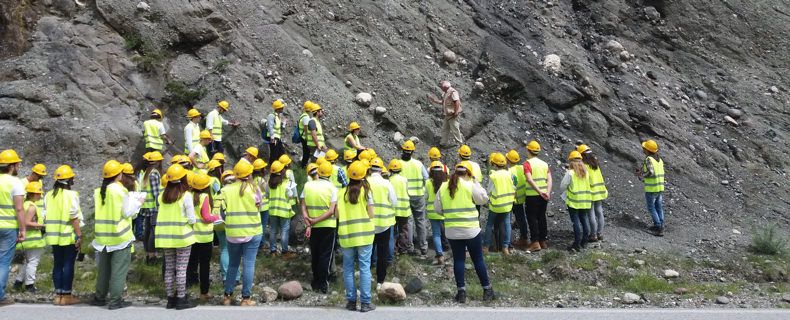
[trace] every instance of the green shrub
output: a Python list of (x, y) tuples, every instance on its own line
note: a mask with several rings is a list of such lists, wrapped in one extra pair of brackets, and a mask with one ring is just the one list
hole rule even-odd
[(753, 253), (765, 255), (781, 255), (786, 251), (787, 239), (778, 232), (776, 225), (771, 224), (762, 228), (758, 231), (753, 232), (752, 242), (749, 249)]
[(143, 41), (141, 38), (138, 34), (129, 34), (125, 36), (124, 37), (124, 47), (129, 50), (137, 50), (143, 47)]
[(184, 82), (178, 81), (170, 81), (165, 85), (166, 96), (164, 100), (168, 105), (176, 108), (190, 106), (204, 97), (206, 93), (205, 89), (199, 87), (194, 89), (187, 86)]

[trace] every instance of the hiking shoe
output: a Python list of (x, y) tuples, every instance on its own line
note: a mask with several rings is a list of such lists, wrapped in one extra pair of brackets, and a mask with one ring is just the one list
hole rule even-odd
[(230, 294), (225, 294), (223, 298), (223, 303), (221, 303), (225, 306), (231, 306), (232, 304), (232, 298)]
[(16, 291), (22, 291), (23, 287), (23, 282), (21, 281), (15, 281), (13, 285), (13, 289)]
[(247, 298), (242, 298), (242, 299), (239, 305), (243, 307), (248, 307), (255, 306), (258, 304), (250, 298), (249, 297)]
[(196, 307), (198, 305), (197, 304), (189, 300), (190, 299), (186, 296), (179, 298), (178, 297), (175, 307), (176, 310), (182, 310)]
[(28, 293), (35, 293), (39, 290), (32, 284), (25, 286), (25, 291)]
[(572, 253), (579, 252), (581, 249), (582, 248), (577, 245), (572, 245), (567, 248), (567, 252), (568, 251)]
[(506, 248), (502, 248), (502, 255), (507, 256), (511, 255), (510, 254), (510, 253), (509, 249), (505, 247)]
[(58, 305), (73, 305), (81, 303), (81, 301), (77, 298), (70, 294), (65, 294), (61, 296), (60, 304)]
[(359, 311), (363, 313), (375, 310), (376, 308), (376, 306), (374, 304), (370, 303), (362, 303)]
[(89, 305), (94, 306), (100, 307), (108, 305), (107, 304), (107, 302), (108, 301), (99, 299), (94, 296), (94, 297), (89, 303)]
[(598, 233), (597, 236), (597, 240), (599, 241), (603, 241), (604, 239), (602, 235), (603, 234)]
[(109, 305), (108, 309), (110, 310), (114, 310), (128, 307), (132, 306), (132, 302), (126, 301), (119, 301), (121, 302), (114, 303)]
[(596, 235), (590, 235), (589, 239), (588, 237), (588, 242), (592, 243), (597, 242), (598, 242), (598, 239)]
[(206, 303), (212, 300), (213, 298), (213, 296), (209, 294), (200, 294), (199, 299), (201, 303)]
[(443, 266), (445, 265), (445, 261), (443, 256), (436, 256), (436, 260), (434, 264), (439, 266)]
[(465, 304), (467, 299), (466, 291), (464, 290), (458, 290), (458, 291), (455, 297), (454, 296), (454, 301), (460, 304)]
[(357, 311), (357, 302), (355, 301), (348, 301), (345, 308), (350, 311)]
[(488, 288), (490, 289), (484, 289), (483, 294), (483, 301), (491, 301), (495, 299), (496, 297), (494, 292), (492, 288)]
[(537, 252), (541, 250), (541, 246), (539, 242), (538, 241), (534, 241), (530, 243), (527, 248), (527, 251), (533, 252)]
[(656, 233), (656, 236), (661, 237), (665, 236), (664, 235), (664, 228), (662, 227), (663, 228), (659, 228)]
[(177, 298), (175, 297), (168, 297), (167, 300), (166, 309), (174, 309), (177, 303)]

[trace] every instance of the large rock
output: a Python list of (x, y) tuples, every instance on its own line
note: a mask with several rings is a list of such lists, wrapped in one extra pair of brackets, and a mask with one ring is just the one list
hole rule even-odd
[(666, 269), (668, 270), (664, 270), (664, 278), (671, 279), (680, 277), (680, 275), (677, 271), (670, 269)]
[(548, 54), (544, 59), (543, 64), (544, 68), (550, 71), (551, 72), (556, 73), (560, 72), (562, 68), (561, 59), (559, 55), (553, 54)]
[(410, 279), (405, 288), (404, 288), (406, 293), (410, 294), (414, 294), (418, 293), (422, 290), (424, 286), (423, 281), (419, 278), (415, 277), (411, 279)]
[(373, 98), (371, 94), (366, 92), (361, 92), (356, 95), (354, 102), (363, 107), (367, 107), (371, 105)]
[(622, 303), (627, 304), (641, 304), (642, 300), (640, 296), (636, 294), (632, 293), (625, 293), (621, 299)]
[(716, 298), (715, 302), (716, 304), (720, 304), (725, 305), (730, 303), (730, 299), (728, 297), (722, 296), (720, 296)]
[(452, 51), (451, 50), (447, 50), (443, 52), (443, 61), (444, 61), (449, 64), (454, 63), (455, 63), (457, 59), (457, 55)]
[(279, 298), (286, 300), (291, 300), (299, 298), (303, 294), (303, 290), (301, 284), (297, 281), (290, 281), (283, 284), (279, 287), (277, 291)]
[(406, 293), (402, 285), (395, 283), (388, 282), (384, 282), (378, 290), (378, 294), (380, 299), (387, 301), (391, 301), (395, 302), (402, 301), (406, 299)]
[(278, 296), (278, 292), (274, 289), (270, 287), (267, 286), (262, 289), (262, 293), (261, 294), (264, 302), (268, 303), (276, 301)]
[(615, 40), (611, 40), (606, 43), (605, 48), (611, 52), (618, 53), (622, 52), (624, 49), (623, 45), (619, 42)]

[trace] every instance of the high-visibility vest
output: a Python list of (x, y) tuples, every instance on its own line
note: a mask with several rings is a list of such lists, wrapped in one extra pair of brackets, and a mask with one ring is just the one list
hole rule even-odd
[(158, 198), (159, 206), (159, 210), (157, 216), (155, 231), (155, 248), (182, 248), (187, 247), (195, 243), (196, 241), (192, 225), (190, 225), (187, 219), (182, 213), (184, 206), (185, 196), (183, 196), (172, 203), (163, 203), (163, 193)]
[(145, 147), (148, 148), (161, 151), (163, 148), (163, 140), (159, 131), (161, 124), (160, 120), (154, 119), (149, 119), (143, 123), (144, 131)]
[(206, 165), (210, 160), (207, 153), (206, 149), (203, 145), (198, 143), (197, 145), (193, 145), (193, 150), (196, 154), (195, 161), (204, 165)]
[(266, 212), (270, 210), (270, 205), (269, 201), (268, 196), (265, 192), (266, 188), (266, 180), (262, 177), (258, 176), (253, 178), (253, 183), (262, 196), (261, 201), (259, 208), (259, 212)]
[(578, 177), (574, 170), (569, 170), (572, 179), (566, 191), (566, 199), (565, 201), (567, 206), (574, 209), (590, 209), (592, 205), (589, 177)]
[(446, 228), (480, 228), (478, 213), (472, 198), (472, 193), (473, 183), (470, 181), (459, 179), (454, 199), (450, 197), (449, 182), (444, 182), (440, 188), (439, 193), (441, 200), (442, 208), (442, 212), (445, 218), (444, 222)]
[[(144, 181), (145, 173), (144, 171), (140, 171), (138, 175), (138, 185), (141, 186), (141, 192), (145, 192), (146, 196), (144, 202), (141, 207), (141, 209), (151, 209), (156, 208), (156, 200), (153, 195), (152, 189), (150, 184), (150, 180), (148, 181)], [(157, 169), (150, 169), (152, 170), (149, 176), (149, 180), (152, 175), (156, 175), (161, 176)]]
[(306, 113), (304, 112), (300, 114), (300, 115), (297, 122), (297, 127), (299, 131), (299, 134), (303, 141), (307, 142), (307, 137), (309, 136), (306, 131), (307, 131), (303, 123), (303, 119), (306, 118), (310, 119), (309, 118), (310, 116)]
[(434, 204), (436, 197), (437, 192), (436, 191), (433, 184), (433, 181), (429, 179), (426, 183), (427, 200), (426, 207), (426, 215), (429, 220), (445, 220), (444, 216), (439, 214), (435, 210), (435, 206)]
[(482, 172), (479, 164), (473, 161), (467, 160), (462, 160), (461, 163), (469, 163), (472, 169), (472, 176), (475, 178), (477, 182), (482, 183), (483, 175), (482, 177)]
[(587, 170), (588, 175), (590, 180), (591, 198), (592, 202), (605, 200), (608, 196), (608, 191), (605, 185), (604, 179), (602, 175), (601, 168), (593, 169), (588, 165), (585, 165)]
[(510, 167), (509, 172), (516, 178), (515, 199), (514, 204), (522, 204), (525, 202), (526, 192), (527, 187), (526, 177), (524, 173), (523, 167), (519, 165), (514, 165)]
[(313, 117), (310, 119), (314, 120), (316, 127), (316, 137), (318, 141), (318, 146), (316, 146), (315, 142), (313, 141), (312, 136), (309, 131), (306, 133), (307, 139), (306, 137), (307, 144), (309, 147), (313, 147), (323, 146), (325, 145), (323, 132), (321, 123), (317, 117)]
[(8, 174), (0, 174), (0, 229), (18, 229), (18, 224), (16, 212), (13, 199), (10, 195), (15, 184), (20, 183), (20, 179)]
[(193, 230), (195, 237), (196, 243), (208, 243), (213, 242), (214, 234), (214, 224), (202, 221), (201, 208), (208, 197), (208, 193), (200, 193), (199, 198), (198, 205), (194, 207), (195, 211), (195, 215), (197, 218), (196, 222), (193, 226)]
[(119, 183), (112, 183), (107, 186), (105, 192), (104, 205), (102, 202), (100, 188), (94, 189), (94, 220), (95, 218), (94, 234), (96, 243), (106, 246), (115, 246), (123, 243), (132, 241), (134, 237), (131, 224), (130, 219), (123, 216), (123, 199), (129, 192)]
[[(318, 179), (318, 180), (306, 182), (304, 186), (304, 199), (308, 214), (309, 217), (316, 218), (324, 214), (331, 206), (332, 195), (336, 188), (332, 183), (324, 179)], [(311, 226), (314, 228), (336, 228), (337, 225), (335, 217), (330, 217)]]
[(282, 218), (287, 218), (289, 219), (295, 215), (291, 207), (290, 199), (287, 196), (287, 190), (286, 186), (288, 185), (289, 181), (288, 179), (283, 179), (282, 183), (274, 188), (270, 188), (269, 193), (269, 215)]
[(401, 173), (408, 181), (408, 192), (409, 196), (414, 197), (419, 197), (424, 196), (425, 188), (424, 190), (425, 181), (423, 175), (423, 169), (424, 167), (422, 163), (416, 159), (413, 158), (408, 161), (399, 160), (402, 162), (402, 169)]
[[(211, 131), (212, 137), (214, 141), (221, 141), (223, 132), (223, 119), (220, 113), (215, 109), (208, 113), (207, 120), (209, 117), (213, 117), (213, 123), (209, 124), (212, 126)], [(207, 122), (207, 128), (209, 125)]]
[(515, 197), (515, 189), (513, 183), (513, 177), (509, 170), (501, 169), (492, 172), (488, 177), (493, 185), (494, 189), (490, 196), (489, 211), (495, 213), (508, 213), (512, 211), (512, 209)]
[[(43, 248), (47, 245), (45, 241), (40, 230), (36, 229), (28, 228), (26, 232), (26, 236), (24, 241), (16, 245), (16, 250), (23, 250), (38, 249)], [(30, 201), (26, 201), (22, 204), (26, 214), (30, 207), (35, 208), (36, 212), (36, 222), (40, 224), (44, 224), (44, 217), (41, 211), (41, 208), (37, 206), (34, 202)]]
[(367, 201), (364, 189), (360, 192), (358, 200), (356, 204), (350, 203), (345, 196), (347, 187), (338, 191), (338, 195), (337, 208), (336, 212), (338, 217), (338, 236), (339, 244), (344, 248), (350, 248), (369, 245), (373, 243), (375, 232), (374, 222), (369, 217), (367, 211)]
[(410, 200), (408, 192), (408, 180), (400, 174), (394, 173), (389, 178), (390, 183), (392, 184), (396, 194), (397, 198), (397, 204), (395, 207), (395, 217), (408, 217), (412, 214), (410, 208)]
[[(191, 142), (191, 146), (194, 148), (195, 146), (200, 145), (200, 124), (196, 123), (190, 121), (185, 127), (185, 138), (186, 140)], [(192, 128), (191, 135), (191, 136), (187, 137), (186, 134), (186, 130), (186, 129), (190, 127)], [(188, 150), (187, 145), (185, 142), (184, 152), (185, 154), (189, 154), (190, 150)]]
[(368, 180), (371, 190), (371, 194), (373, 198), (373, 204), (374, 214), (373, 221), (375, 227), (389, 227), (395, 224), (395, 213), (389, 197), (389, 190), (390, 183), (381, 176), (371, 176)]
[[(345, 174), (345, 168), (341, 167), (337, 165), (333, 165), (333, 169), (331, 174), (330, 176), (330, 180), (336, 188), (340, 189), (340, 188), (344, 187), (342, 183), (339, 180), (339, 172), (342, 170)], [(343, 175), (346, 176), (347, 178), (347, 175)]]
[(356, 147), (352, 146), (348, 141), (350, 136), (352, 140), (353, 140), (356, 146), (362, 145), (361, 144), (358, 135), (354, 135), (353, 133), (348, 133), (345, 138), (344, 141), (345, 146), (344, 147), (344, 151), (347, 150), (357, 150)]
[[(46, 207), (45, 228), (46, 234), (45, 238), (48, 245), (67, 246), (75, 243), (75, 235), (70, 213), (72, 206), (72, 202), (74, 198), (78, 198), (78, 194), (76, 191), (64, 189), (57, 189), (58, 193), (56, 197), (53, 190), (46, 193), (45, 200)], [(79, 213), (81, 216), (81, 208)]]
[(240, 196), (242, 181), (238, 181), (226, 186), (222, 190), (222, 194), (224, 198), (226, 215), (225, 222), (225, 228), (227, 237), (246, 237), (258, 235), (263, 233), (260, 214), (255, 204), (254, 191), (251, 186), (246, 186), (243, 195)]
[[(653, 193), (665, 191), (664, 164), (663, 159), (656, 160), (652, 157), (648, 156), (647, 158), (650, 162), (652, 164), (654, 175), (650, 177), (646, 177), (644, 180), (644, 191)], [(643, 164), (643, 171), (647, 171), (646, 164)]]
[(274, 117), (274, 123), (273, 132), (270, 132), (270, 138), (275, 139), (281, 139), (282, 135), (282, 121), (280, 117), (280, 114), (276, 112), (273, 113)]
[[(531, 170), (531, 175), (533, 180), (540, 190), (544, 192), (548, 192), (547, 188), (548, 184), (548, 164), (541, 160), (536, 157), (534, 157), (527, 160), (530, 164)], [(527, 196), (538, 196), (540, 193), (531, 187), (531, 185), (527, 185), (526, 188), (526, 192), (525, 192)]]

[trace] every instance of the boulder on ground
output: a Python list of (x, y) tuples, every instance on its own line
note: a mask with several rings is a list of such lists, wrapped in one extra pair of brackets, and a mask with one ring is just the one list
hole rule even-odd
[(406, 299), (406, 293), (402, 285), (395, 283), (388, 282), (384, 282), (378, 290), (378, 294), (380, 299), (385, 300), (398, 302), (396, 301), (402, 301)]
[(301, 284), (297, 281), (290, 281), (283, 284), (279, 287), (277, 291), (280, 298), (284, 300), (291, 300), (299, 298), (303, 294), (303, 290)]

